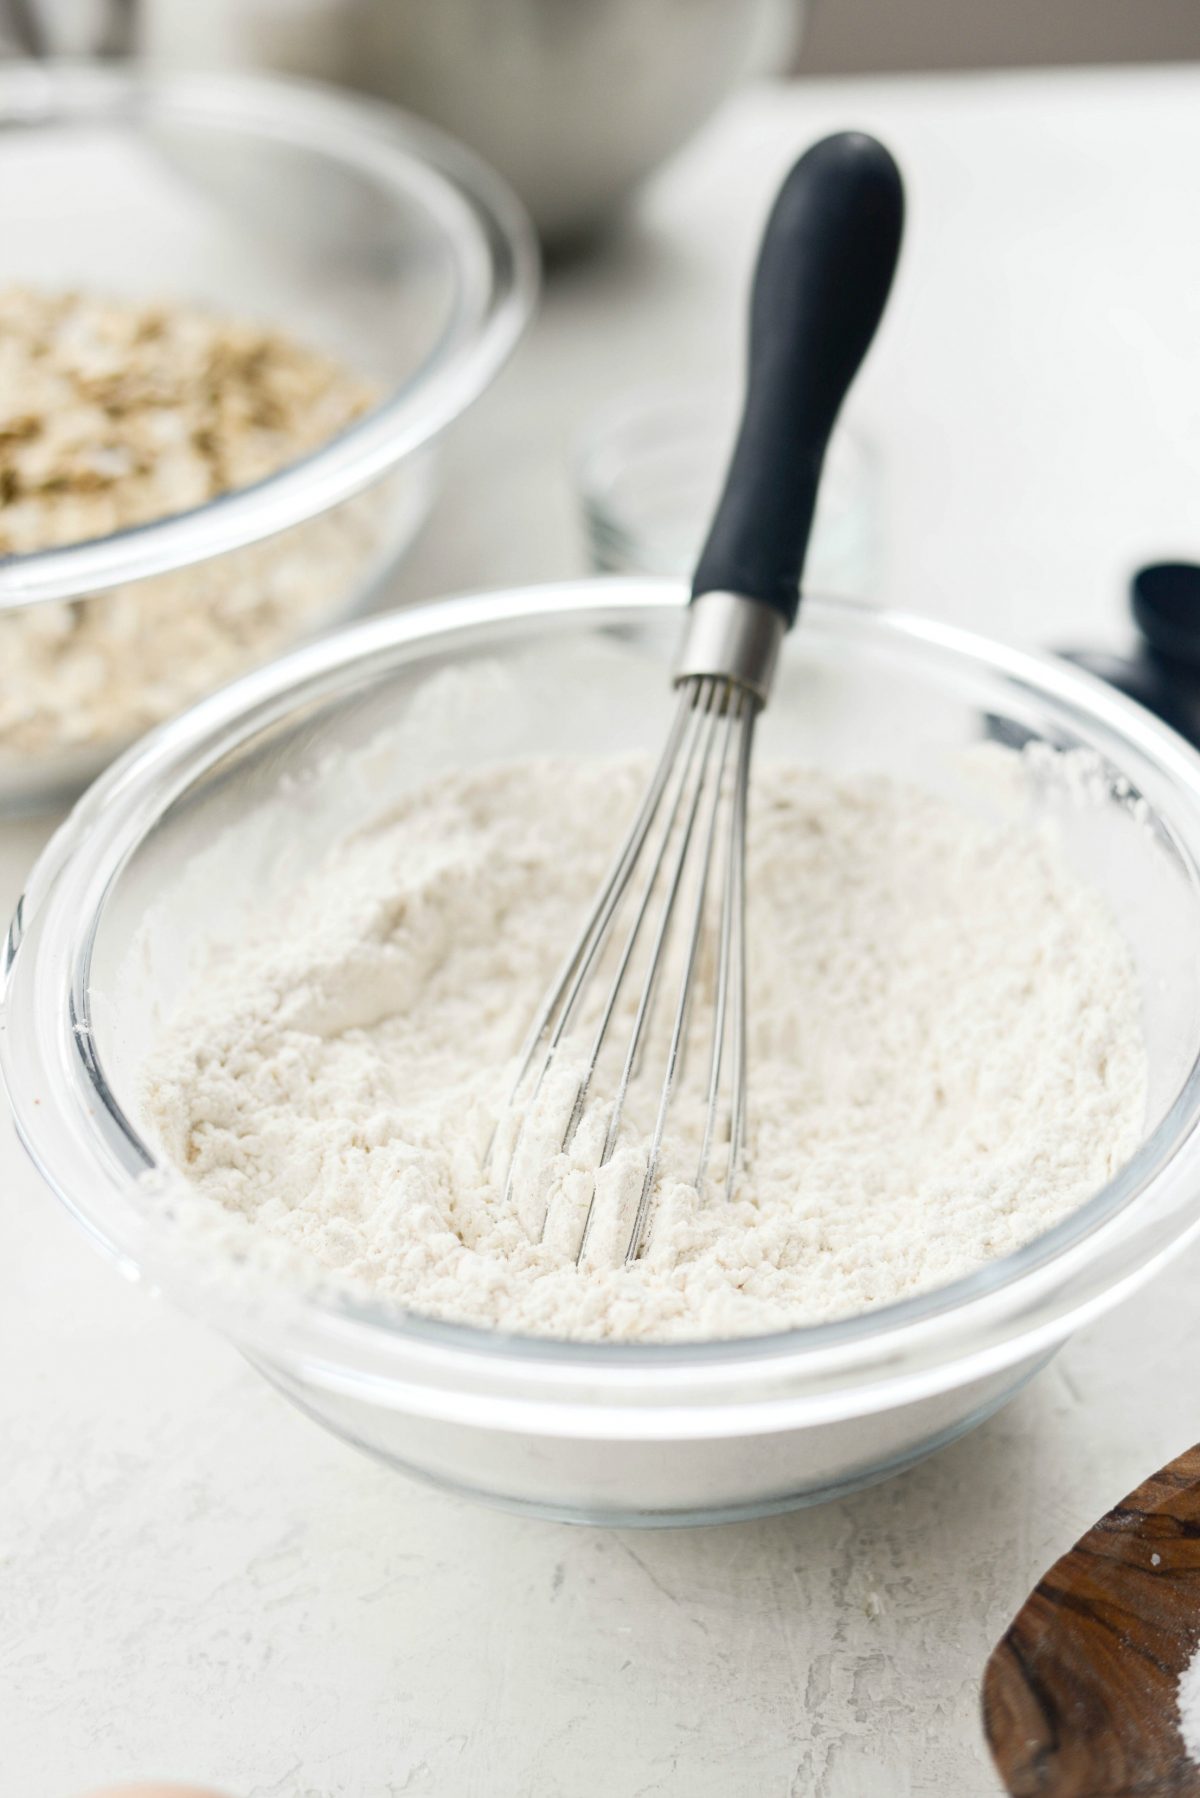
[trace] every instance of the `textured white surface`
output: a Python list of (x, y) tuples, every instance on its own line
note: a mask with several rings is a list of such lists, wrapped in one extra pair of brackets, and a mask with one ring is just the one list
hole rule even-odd
[[(241, 1798), (591, 1798), (985, 1798), (999, 1791), (979, 1736), (976, 1695), (986, 1653), (1033, 1581), (1085, 1526), (1153, 1468), (1200, 1437), (1200, 1392), (1184, 1371), (1200, 1352), (1195, 1253), (1067, 1349), (1047, 1373), (985, 1429), (901, 1480), (823, 1510), (750, 1526), (652, 1535), (608, 1534), (509, 1519), (410, 1485), (312, 1428), (216, 1340), (121, 1283), (46, 1197), (3, 1123), (0, 1153), (0, 1789), (16, 1798), (62, 1798), (86, 1784), (153, 1771), (215, 1782)], [(805, 139), (845, 122), (874, 127), (894, 142), (909, 175), (913, 220), (897, 309), (858, 405), (887, 458), (888, 564), (882, 596), (1000, 633), (1048, 642), (1120, 640), (1122, 573), (1140, 556), (1192, 550), (1200, 378), (1194, 323), (1200, 244), (1186, 226), (1200, 154), (1200, 75), (1182, 73), (810, 86), (739, 101), (649, 198), (641, 227), (558, 279), (539, 331), (451, 448), (453, 481), (402, 584), (408, 595), (568, 571), (580, 564), (562, 461), (574, 425), (625, 382), (704, 371), (714, 335), (736, 342), (735, 291), (772, 182)], [(0, 832), (0, 897), (7, 908), (45, 829), (31, 824)]]

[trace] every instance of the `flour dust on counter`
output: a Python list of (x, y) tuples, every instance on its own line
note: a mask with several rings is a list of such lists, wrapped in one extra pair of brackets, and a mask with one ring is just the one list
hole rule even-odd
[[(1101, 901), (1069, 868), (1051, 830), (988, 817), (879, 774), (844, 776), (768, 762), (756, 773), (748, 836), (748, 1137), (731, 1198), (724, 1193), (728, 1140), (717, 1145), (703, 1192), (693, 1184), (706, 1107), (707, 1054), (688, 1055), (670, 1118), (646, 1254), (623, 1264), (623, 1206), (644, 1165), (660, 1080), (634, 1086), (621, 1143), (596, 1192), (596, 1218), (582, 1266), (575, 1262), (607, 1111), (591, 1098), (569, 1151), (561, 1151), (562, 1108), (574, 1093), (571, 1054), (565, 1051), (529, 1125), (545, 1146), (538, 1187), (505, 1202), (503, 1143), (489, 1159), (523, 1031), (637, 801), (647, 772), (641, 759), (542, 758), (455, 772), (420, 784), (386, 815), (331, 845), (323, 862), (259, 905), (246, 936), (198, 969), (147, 1064), (144, 1110), (161, 1152), (184, 1179), (190, 1213), (245, 1255), (261, 1250), (307, 1281), (338, 1284), (426, 1315), (558, 1338), (681, 1340), (750, 1335), (857, 1314), (953, 1280), (1026, 1243), (1094, 1193), (1132, 1152), (1142, 1127), (1147, 1076), (1132, 956)], [(695, 1015), (712, 1002), (716, 957), (705, 949)], [(633, 1012), (636, 981), (620, 1000)]]

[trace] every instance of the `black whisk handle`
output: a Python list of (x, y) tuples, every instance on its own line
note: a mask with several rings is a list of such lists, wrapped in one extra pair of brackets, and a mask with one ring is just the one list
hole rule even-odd
[(694, 575), (693, 597), (720, 590), (760, 600), (776, 610), (790, 627), (798, 612), (800, 579), (808, 545), (823, 460), (835, 419), (878, 326), (896, 266), (903, 227), (903, 188), (898, 168), (886, 148), (864, 133), (844, 132), (819, 141), (793, 166), (772, 209), (759, 255), (752, 296), (747, 386), (742, 417), (722, 496)]

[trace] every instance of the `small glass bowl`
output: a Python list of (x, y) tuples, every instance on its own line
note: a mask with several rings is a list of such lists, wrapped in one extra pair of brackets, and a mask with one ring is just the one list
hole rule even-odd
[(126, 1274), (170, 1295), (230, 1339), (309, 1415), (395, 1465), (512, 1507), (578, 1520), (635, 1523), (714, 1521), (818, 1501), (909, 1464), (994, 1411), (1076, 1329), (1132, 1290), (1200, 1230), (1200, 757), (1151, 715), (1067, 664), (1009, 649), (927, 620), (812, 598), (784, 652), (760, 750), (844, 772), (880, 767), (962, 802), (965, 762), (999, 733), (1036, 747), (1011, 765), (1034, 819), (1055, 824), (1070, 863), (1108, 903), (1131, 945), (1142, 996), (1150, 1076), (1144, 1139), (1127, 1165), (1076, 1211), (1026, 1247), (944, 1287), (866, 1314), (753, 1339), (662, 1344), (561, 1341), (456, 1325), (318, 1290), (262, 1292), (228, 1254), (197, 1239), (173, 1211), (177, 1177), (160, 1167), (140, 1114), (143, 1074), (201, 941), (235, 938), (247, 907), (273, 903), (328, 854), (330, 844), (440, 772), (508, 756), (604, 753), (661, 744), (685, 593), (674, 583), (616, 578), (500, 593), (370, 619), (244, 677), (138, 743), (80, 802), (38, 861), (10, 932), (0, 997), (0, 1061), (20, 1136), (55, 1194)]
[[(574, 473), (595, 571), (686, 578), (694, 567), (720, 492), (737, 425), (738, 396), (663, 389), (629, 396), (604, 409), (585, 432), (576, 454)], [(864, 598), (877, 588), (879, 553), (879, 471), (876, 451), (852, 422), (836, 428), (826, 460), (805, 574), (805, 588), (846, 598)]]
[[(224, 315), (277, 324), (376, 384), (381, 401), (337, 438), (261, 482), (180, 514), (96, 540), (0, 559), (0, 804), (45, 802), (79, 786), (132, 737), (211, 687), (367, 603), (417, 531), (433, 492), (430, 443), (490, 382), (530, 319), (538, 285), (533, 231), (508, 188), (459, 146), (390, 108), (298, 83), (256, 78), (157, 75), (135, 70), (17, 65), (0, 70), (0, 182), (6, 195), (2, 277), (9, 283), (149, 301), (180, 299)], [(210, 659), (153, 679), (148, 648), (160, 620), (185, 609), (220, 610), (222, 639)], [(3, 635), (33, 629), (58, 647), (35, 681), (19, 673), (30, 639)], [(253, 621), (256, 597), (267, 592), (286, 625), (267, 638)], [(102, 660), (82, 629), (100, 605), (109, 607)], [(104, 688), (120, 685), (123, 700), (102, 727)], [(37, 622), (3, 614), (36, 606)]]

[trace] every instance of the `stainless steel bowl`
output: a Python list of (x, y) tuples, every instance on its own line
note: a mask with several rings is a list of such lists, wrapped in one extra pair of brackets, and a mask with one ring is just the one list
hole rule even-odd
[(405, 105), (472, 146), (512, 182), (548, 241), (582, 235), (603, 220), (640, 181), (691, 135), (749, 69), (788, 54), (802, 15), (802, 0), (312, 0), (302, 8), (248, 0), (146, 0), (140, 31), (149, 56), (175, 63), (250, 63), (339, 80)]

